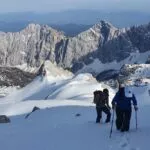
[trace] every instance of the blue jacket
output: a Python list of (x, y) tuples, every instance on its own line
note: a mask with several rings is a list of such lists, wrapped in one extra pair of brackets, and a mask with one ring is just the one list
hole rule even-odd
[(112, 105), (116, 104), (118, 108), (122, 109), (123, 110), (130, 110), (131, 108), (131, 102), (133, 102), (133, 105), (137, 105), (137, 102), (134, 94), (132, 94), (129, 90), (128, 92), (130, 93), (126, 93), (126, 91), (124, 88), (124, 96), (121, 96), (119, 92), (120, 91), (118, 91), (112, 101)]

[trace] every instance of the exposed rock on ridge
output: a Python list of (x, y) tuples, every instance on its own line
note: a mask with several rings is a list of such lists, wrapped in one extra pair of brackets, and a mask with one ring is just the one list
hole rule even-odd
[(23, 87), (33, 80), (36, 76), (37, 75), (32, 73), (26, 72), (25, 72), (17, 68), (11, 67), (0, 67), (0, 87), (5, 86), (16, 86)]
[(137, 27), (133, 27), (130, 29), (119, 29), (114, 27), (109, 23), (104, 21), (103, 20), (86, 31), (81, 33), (75, 37), (67, 37), (61, 32), (59, 32), (47, 26), (43, 26), (31, 24), (25, 29), (20, 32), (12, 33), (6, 33), (0, 32), (0, 65), (5, 66), (14, 66), (19, 65), (26, 64), (31, 67), (39, 67), (45, 60), (49, 60), (54, 63), (64, 68), (68, 68), (75, 72), (82, 68), (85, 65), (92, 63), (96, 58), (100, 60), (100, 62), (105, 63), (111, 62), (115, 60), (119, 62), (130, 56), (130, 54), (135, 52), (142, 53), (150, 50), (150, 24), (142, 26)]

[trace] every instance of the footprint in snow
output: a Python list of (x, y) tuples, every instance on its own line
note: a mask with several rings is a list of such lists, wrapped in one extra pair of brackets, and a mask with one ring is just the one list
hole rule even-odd
[(130, 149), (130, 145), (129, 140), (127, 137), (123, 137), (119, 145), (119, 146), (121, 149), (125, 149), (129, 150)]
[(131, 147), (130, 142), (130, 140), (128, 136), (124, 135), (123, 136), (123, 137), (120, 143), (120, 146), (118, 146), (122, 149), (127, 150), (141, 150), (138, 148)]

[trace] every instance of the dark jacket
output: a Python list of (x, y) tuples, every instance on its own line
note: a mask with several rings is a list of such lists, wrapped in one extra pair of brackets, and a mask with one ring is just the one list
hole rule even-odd
[(110, 108), (109, 103), (109, 94), (105, 92), (103, 92), (104, 95), (105, 105)]
[(137, 102), (134, 94), (132, 94), (129, 90), (129, 93), (126, 93), (125, 88), (120, 88), (118, 92), (116, 94), (114, 98), (113, 97), (112, 105), (115, 105), (115, 103), (117, 107), (123, 110), (130, 110), (131, 108), (131, 102), (133, 102), (133, 105), (137, 105)]

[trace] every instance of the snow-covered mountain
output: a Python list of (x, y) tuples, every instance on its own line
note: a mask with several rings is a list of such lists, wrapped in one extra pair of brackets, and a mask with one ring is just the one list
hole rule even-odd
[(97, 75), (96, 78), (99, 81), (109, 85), (115, 88), (118, 86), (118, 82), (122, 83), (128, 86), (145, 86), (149, 84), (150, 82), (150, 64), (126, 64), (122, 66), (120, 70), (110, 70), (104, 71)]
[(8, 33), (0, 32), (0, 64), (3, 66), (21, 66), (26, 64), (27, 67), (39, 67), (45, 60), (49, 60), (54, 63), (61, 67), (66, 68), (75, 72), (90, 72), (97, 75), (99, 73), (106, 70), (113, 69), (119, 69), (124, 64), (145, 63), (149, 57), (150, 43), (149, 32), (150, 34), (150, 24), (134, 27), (126, 29), (119, 29), (115, 27), (109, 23), (104, 21), (100, 21), (100, 22), (92, 27), (86, 31), (81, 33), (74, 37), (67, 37), (61, 32), (56, 31), (50, 27), (31, 24), (26, 28), (20, 32), (12, 33)]
[[(11, 90), (18, 89), (19, 89), (26, 86), (26, 85), (30, 86), (30, 84), (29, 83), (33, 81), (37, 76), (40, 77), (40, 75), (38, 75), (39, 69), (33, 68), (27, 68), (29, 69), (25, 71), (21, 71), (26, 69), (26, 66), (22, 66), (20, 69), (13, 67), (0, 67), (0, 97), (6, 96), (7, 95), (13, 91)], [(61, 79), (65, 79), (73, 76), (74, 75), (70, 72), (54, 64), (49, 61), (45, 61), (44, 66), (44, 67), (46, 70), (46, 76), (52, 79), (58, 80)], [(29, 71), (31, 71), (30, 72), (26, 72)], [(31, 72), (32, 70), (32, 73), (29, 73)]]
[(127, 64), (123, 66), (121, 67), (123, 68), (121, 68), (119, 73), (118, 80), (120, 80), (120, 82), (122, 82), (126, 84), (139, 86), (144, 85), (145, 85), (149, 84), (150, 80), (150, 64), (135, 64), (133, 65)]

